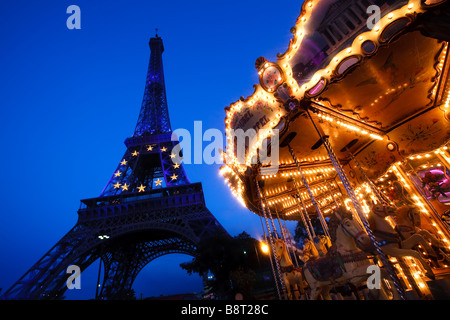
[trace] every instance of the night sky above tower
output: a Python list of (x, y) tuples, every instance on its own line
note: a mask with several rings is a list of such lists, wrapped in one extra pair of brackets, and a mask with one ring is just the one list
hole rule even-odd
[[(253, 63), (261, 55), (274, 62), (277, 52), (284, 52), (292, 36), (289, 31), (300, 11), (302, 1), (282, 0), (273, 5), (273, 1), (228, 1), (224, 2), (202, 1), (132, 1), (55, 1), (33, 2), (20, 0), (0, 3), (0, 37), (2, 44), (0, 55), (0, 136), (3, 165), (0, 187), (2, 206), (0, 217), (0, 287), (5, 291), (18, 279), (76, 223), (80, 200), (99, 196), (115, 170), (125, 150), (124, 139), (133, 136), (142, 102), (150, 52), (148, 42), (158, 27), (158, 34), (164, 41), (163, 65), (171, 129), (184, 128), (194, 133), (194, 121), (202, 121), (203, 132), (212, 128), (224, 131), (224, 109), (235, 97), (252, 94), (251, 85), (258, 82), (258, 75)], [(241, 205), (232, 195), (219, 174), (219, 165), (191, 164), (183, 166), (191, 182), (201, 182), (208, 208), (230, 234), (235, 235), (245, 231), (256, 238), (262, 234), (260, 218)], [(143, 292), (144, 296), (201, 291), (201, 282), (180, 269), (179, 263), (191, 260), (189, 256), (160, 258), (150, 263), (137, 280), (145, 284), (134, 287), (137, 294)], [(73, 3), (81, 8), (81, 30), (70, 30), (66, 27), (67, 7)], [(85, 299), (94, 298), (97, 263), (89, 269), (94, 276), (86, 275), (86, 290), (75, 297)], [(146, 283), (161, 287), (144, 289)], [(164, 280), (156, 283), (158, 277)]]

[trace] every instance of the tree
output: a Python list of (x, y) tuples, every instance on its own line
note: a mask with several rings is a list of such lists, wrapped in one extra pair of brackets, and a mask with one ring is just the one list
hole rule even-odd
[(244, 298), (250, 298), (250, 294), (252, 286), (254, 270), (258, 268), (261, 264), (262, 254), (256, 251), (259, 247), (258, 241), (244, 231), (237, 236), (233, 237), (220, 235), (216, 235), (204, 240), (199, 243), (197, 251), (198, 255), (190, 262), (180, 264), (181, 268), (187, 271), (189, 274), (196, 273), (200, 275), (208, 274), (210, 272), (214, 275), (214, 279), (211, 284), (215, 294), (221, 298), (231, 299), (237, 291), (244, 294)]
[[(304, 243), (305, 240), (308, 239), (308, 234), (303, 223), (303, 221), (298, 221), (295, 229), (294, 240), (298, 243)], [(311, 223), (313, 228), (316, 235), (322, 235), (324, 234), (322, 226), (320, 221), (318, 217), (311, 217)]]

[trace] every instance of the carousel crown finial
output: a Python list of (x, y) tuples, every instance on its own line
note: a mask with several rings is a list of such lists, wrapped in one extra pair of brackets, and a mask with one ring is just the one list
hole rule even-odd
[(264, 57), (261, 57), (257, 58), (257, 59), (255, 63), (255, 67), (258, 71), (259, 70), (264, 66), (264, 64), (268, 62)]

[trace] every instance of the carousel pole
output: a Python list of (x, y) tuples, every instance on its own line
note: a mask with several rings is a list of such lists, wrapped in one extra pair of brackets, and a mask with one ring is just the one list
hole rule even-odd
[[(308, 234), (309, 239), (312, 241), (315, 236), (315, 232), (312, 226), (312, 224), (310, 218), (303, 200), (301, 197), (297, 184), (296, 180), (293, 177), (294, 186), (296, 187), (297, 195), (298, 195), (297, 202), (299, 212), (302, 219), (302, 221)], [(300, 206), (300, 202), (302, 206), (301, 208)]]
[(324, 180), (329, 192), (331, 197), (332, 197), (333, 202), (335, 203), (336, 207), (338, 207), (338, 204), (332, 191), (332, 186), (333, 185), (329, 184), (328, 178), (327, 180), (325, 176), (323, 173), (320, 173), (316, 176), (322, 176)]
[[(300, 174), (302, 181), (315, 208), (318, 214), (318, 216), (325, 234), (329, 237), (328, 227), (325, 220), (315, 199), (314, 195), (313, 195), (308, 183), (307, 183), (306, 179), (303, 174), (303, 172), (300, 166), (293, 150), (288, 141), (287, 144), (290, 153), (296, 165), (297, 169)], [(297, 191), (298, 193), (298, 189), (297, 187)], [(299, 196), (300, 198), (300, 193)]]
[[(299, 265), (296, 252), (296, 248), (293, 244), (294, 241), (292, 239), (290, 234), (288, 232), (287, 237), (289, 241), (290, 246), (291, 244), (291, 250), (292, 254), (294, 257), (294, 259), (296, 267), (299, 267)], [(284, 220), (285, 228), (287, 230), (286, 220)]]
[[(269, 258), (272, 270), (273, 276), (274, 274), (274, 279), (276, 287), (277, 295), (278, 295), (278, 299), (281, 300), (281, 296), (278, 283), (276, 276), (276, 272), (275, 267), (273, 263), (273, 259), (271, 254), (269, 254)], [(265, 232), (264, 224), (262, 220), (262, 218), (260, 215), (260, 219), (262, 227), (262, 228), (264, 235), (264, 239), (266, 243), (269, 243), (267, 236)]]
[(362, 209), (361, 205), (358, 200), (351, 185), (330, 144), (327, 138), (324, 138), (318, 129), (315, 123), (310, 114), (308, 109), (305, 109), (306, 112), (320, 138), (327, 151), (329, 157), (343, 184), (355, 209), (363, 224), (363, 226), (367, 233), (381, 261), (386, 268), (389, 275), (401, 299), (405, 301), (405, 294), (403, 288), (402, 288), (390, 262), (382, 250), (371, 229)]
[(286, 234), (285, 233), (283, 229), (283, 228), (279, 215), (278, 211), (275, 206), (275, 214), (276, 212), (277, 219), (279, 223), (281, 233), (283, 240), (283, 241), (287, 242)]
[[(279, 214), (275, 205), (275, 210), (280, 227), (281, 232), (283, 239), (286, 245), (288, 242), (288, 237), (286, 236), (286, 232), (284, 231)], [(289, 246), (286, 246), (287, 251), (290, 256), (293, 255), (296, 263), (295, 263), (298, 268), (297, 258), (296, 260), (295, 252), (292, 249), (292, 247), (290, 250)], [(292, 244), (289, 236), (289, 242), (290, 246)], [(286, 229), (285, 230), (287, 230), (286, 223), (285, 224)]]
[[(283, 294), (285, 300), (287, 299), (285, 287), (283, 279), (281, 275), (281, 271), (279, 263), (276, 257), (273, 238), (272, 237), (271, 231), (266, 212), (265, 211), (261, 194), (262, 194), (260, 188), (259, 183), (257, 179), (255, 179), (258, 198), (260, 203), (261, 210), (264, 216), (269, 237), (269, 241), (275, 263), (276, 270), (275, 279), (276, 284), (277, 282), (277, 275), (281, 285), (281, 290)], [(280, 289), (277, 283), (277, 289), (278, 295), (281, 301), (281, 296)]]
[(267, 213), (268, 217), (271, 222), (276, 239), (280, 239), (279, 238), (275, 224), (273, 220), (272, 214), (271, 212), (265, 196), (264, 193), (262, 193), (263, 201), (265, 205), (266, 210), (267, 208)]

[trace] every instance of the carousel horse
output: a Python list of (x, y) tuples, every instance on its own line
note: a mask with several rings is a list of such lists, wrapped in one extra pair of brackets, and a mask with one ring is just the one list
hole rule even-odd
[(402, 239), (407, 239), (417, 234), (423, 237), (428, 242), (426, 243), (431, 243), (432, 250), (440, 256), (439, 260), (443, 260), (444, 264), (450, 264), (450, 259), (446, 253), (447, 249), (445, 243), (442, 241), (437, 239), (432, 233), (425, 229), (421, 229), (421, 216), (420, 212), (416, 207), (412, 206), (403, 206), (397, 210), (395, 219), (397, 224), (395, 229), (399, 234)]
[(425, 239), (419, 234), (414, 234), (404, 240), (395, 229), (389, 223), (386, 218), (390, 216), (396, 217), (396, 208), (387, 205), (379, 204), (372, 204), (371, 213), (368, 219), (370, 227), (376, 239), (380, 244), (380, 248), (385, 254), (395, 258), (399, 258), (408, 256), (417, 259), (426, 271), (425, 275), (434, 281), (435, 277), (434, 274), (430, 266), (418, 252), (411, 249), (419, 245), (421, 245), (430, 257), (437, 258), (437, 255)]
[(274, 248), (276, 258), (279, 263), (280, 267), (281, 274), (283, 278), (286, 288), (288, 299), (293, 300), (294, 298), (297, 300), (301, 298), (301, 296), (304, 292), (304, 286), (302, 274), (300, 268), (295, 267), (291, 259), (287, 250), (286, 245), (281, 239), (276, 239)]
[(441, 195), (447, 198), (446, 192), (450, 191), (450, 187), (449, 178), (444, 170), (443, 174), (439, 174), (430, 172), (426, 172), (422, 180), (422, 187), (427, 186), (431, 194), (432, 200), (437, 198), (436, 194)]
[[(324, 257), (307, 261), (303, 267), (303, 271), (304, 277), (311, 289), (310, 298), (314, 300), (319, 298), (320, 294), (325, 299), (331, 299), (329, 294), (332, 287), (349, 285), (355, 287), (365, 284), (369, 276), (367, 272), (367, 268), (374, 264), (360, 248), (369, 248), (371, 244), (370, 239), (362, 227), (352, 216), (349, 212), (342, 208), (337, 208), (329, 222), (329, 231), (333, 245)], [(383, 280), (381, 289), (371, 289), (369, 293), (382, 299), (388, 299), (389, 293), (386, 291), (391, 291), (393, 297), (398, 298), (397, 292), (393, 290), (394, 286), (391, 282), (388, 288)], [(389, 281), (389, 277), (384, 269), (380, 269), (382, 279)]]
[(313, 238), (313, 244), (317, 250), (318, 254), (318, 257), (322, 257), (325, 256), (329, 249), (332, 245), (330, 238), (324, 235), (320, 235)]
[(319, 254), (316, 247), (315, 247), (313, 243), (310, 239), (305, 239), (303, 245), (303, 249), (298, 251), (300, 260), (301, 260), (306, 263), (308, 260), (313, 259), (314, 259), (319, 256)]
[(311, 259), (314, 259), (325, 256), (327, 252), (332, 245), (331, 241), (328, 236), (323, 235), (315, 236), (312, 241), (308, 239), (304, 242), (303, 249), (300, 254), (300, 259), (305, 262)]

